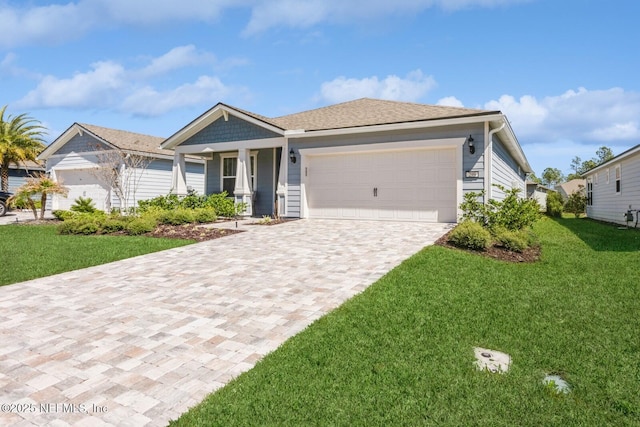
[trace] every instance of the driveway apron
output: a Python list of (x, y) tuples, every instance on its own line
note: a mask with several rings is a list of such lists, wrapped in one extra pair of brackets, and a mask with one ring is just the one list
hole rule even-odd
[(0, 288), (0, 425), (163, 426), (244, 371), (308, 325), (364, 289), (408, 257), (438, 239), (450, 226), (446, 224), (353, 221), (299, 220), (273, 226), (249, 226), (249, 231), (223, 238)]

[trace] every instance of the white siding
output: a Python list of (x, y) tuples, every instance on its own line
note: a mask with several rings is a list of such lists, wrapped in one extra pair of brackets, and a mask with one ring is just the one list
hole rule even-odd
[[(596, 184), (594, 174), (586, 175), (594, 179), (593, 190), (593, 199), (592, 206), (587, 206), (587, 216), (591, 218), (603, 221), (621, 224), (626, 224), (624, 215), (629, 208), (634, 209), (640, 209), (640, 152), (634, 155), (609, 163), (606, 168), (598, 170), (598, 179)], [(616, 166), (621, 166), (621, 190), (618, 194), (616, 191), (616, 174), (615, 170)], [(607, 169), (609, 169), (609, 183), (606, 179)]]

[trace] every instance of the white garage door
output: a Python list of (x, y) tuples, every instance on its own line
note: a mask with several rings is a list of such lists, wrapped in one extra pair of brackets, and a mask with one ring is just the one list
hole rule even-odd
[(54, 208), (68, 210), (78, 197), (88, 198), (92, 199), (96, 208), (102, 210), (106, 210), (109, 193), (108, 188), (95, 177), (90, 170), (76, 169), (78, 170), (72, 170), (56, 171), (56, 176), (57, 180), (62, 181), (63, 185), (70, 190), (66, 198), (59, 196), (56, 197), (57, 206)]
[(308, 156), (305, 182), (309, 214), (311, 218), (394, 220), (438, 222), (455, 222), (457, 210), (456, 203), (456, 149), (419, 150), (323, 155)]

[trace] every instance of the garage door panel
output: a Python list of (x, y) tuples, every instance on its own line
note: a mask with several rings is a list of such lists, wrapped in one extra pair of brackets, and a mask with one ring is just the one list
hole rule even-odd
[[(420, 150), (309, 156), (307, 160), (309, 174), (306, 180), (307, 199), (310, 217), (327, 218), (349, 218), (438, 222), (438, 221), (452, 222), (456, 221), (456, 180), (455, 149), (439, 150)], [(373, 192), (377, 188), (377, 196)]]
[(56, 171), (56, 179), (61, 182), (68, 188), (69, 192), (66, 198), (61, 196), (56, 196), (57, 209), (67, 210), (74, 204), (76, 199), (80, 197), (85, 198), (91, 198), (96, 208), (104, 211), (108, 205), (109, 192), (107, 188), (95, 177), (91, 171), (83, 170), (69, 170), (65, 171)]

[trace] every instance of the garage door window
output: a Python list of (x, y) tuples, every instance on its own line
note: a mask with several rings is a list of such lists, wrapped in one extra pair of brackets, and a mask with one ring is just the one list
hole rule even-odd
[[(237, 167), (237, 156), (226, 156), (221, 158), (222, 166), (221, 164), (222, 177), (221, 182), (222, 186), (221, 190), (226, 192), (230, 196), (234, 195)], [(255, 166), (256, 158), (252, 155), (250, 158), (251, 169), (250, 174), (252, 188), (255, 188)]]

